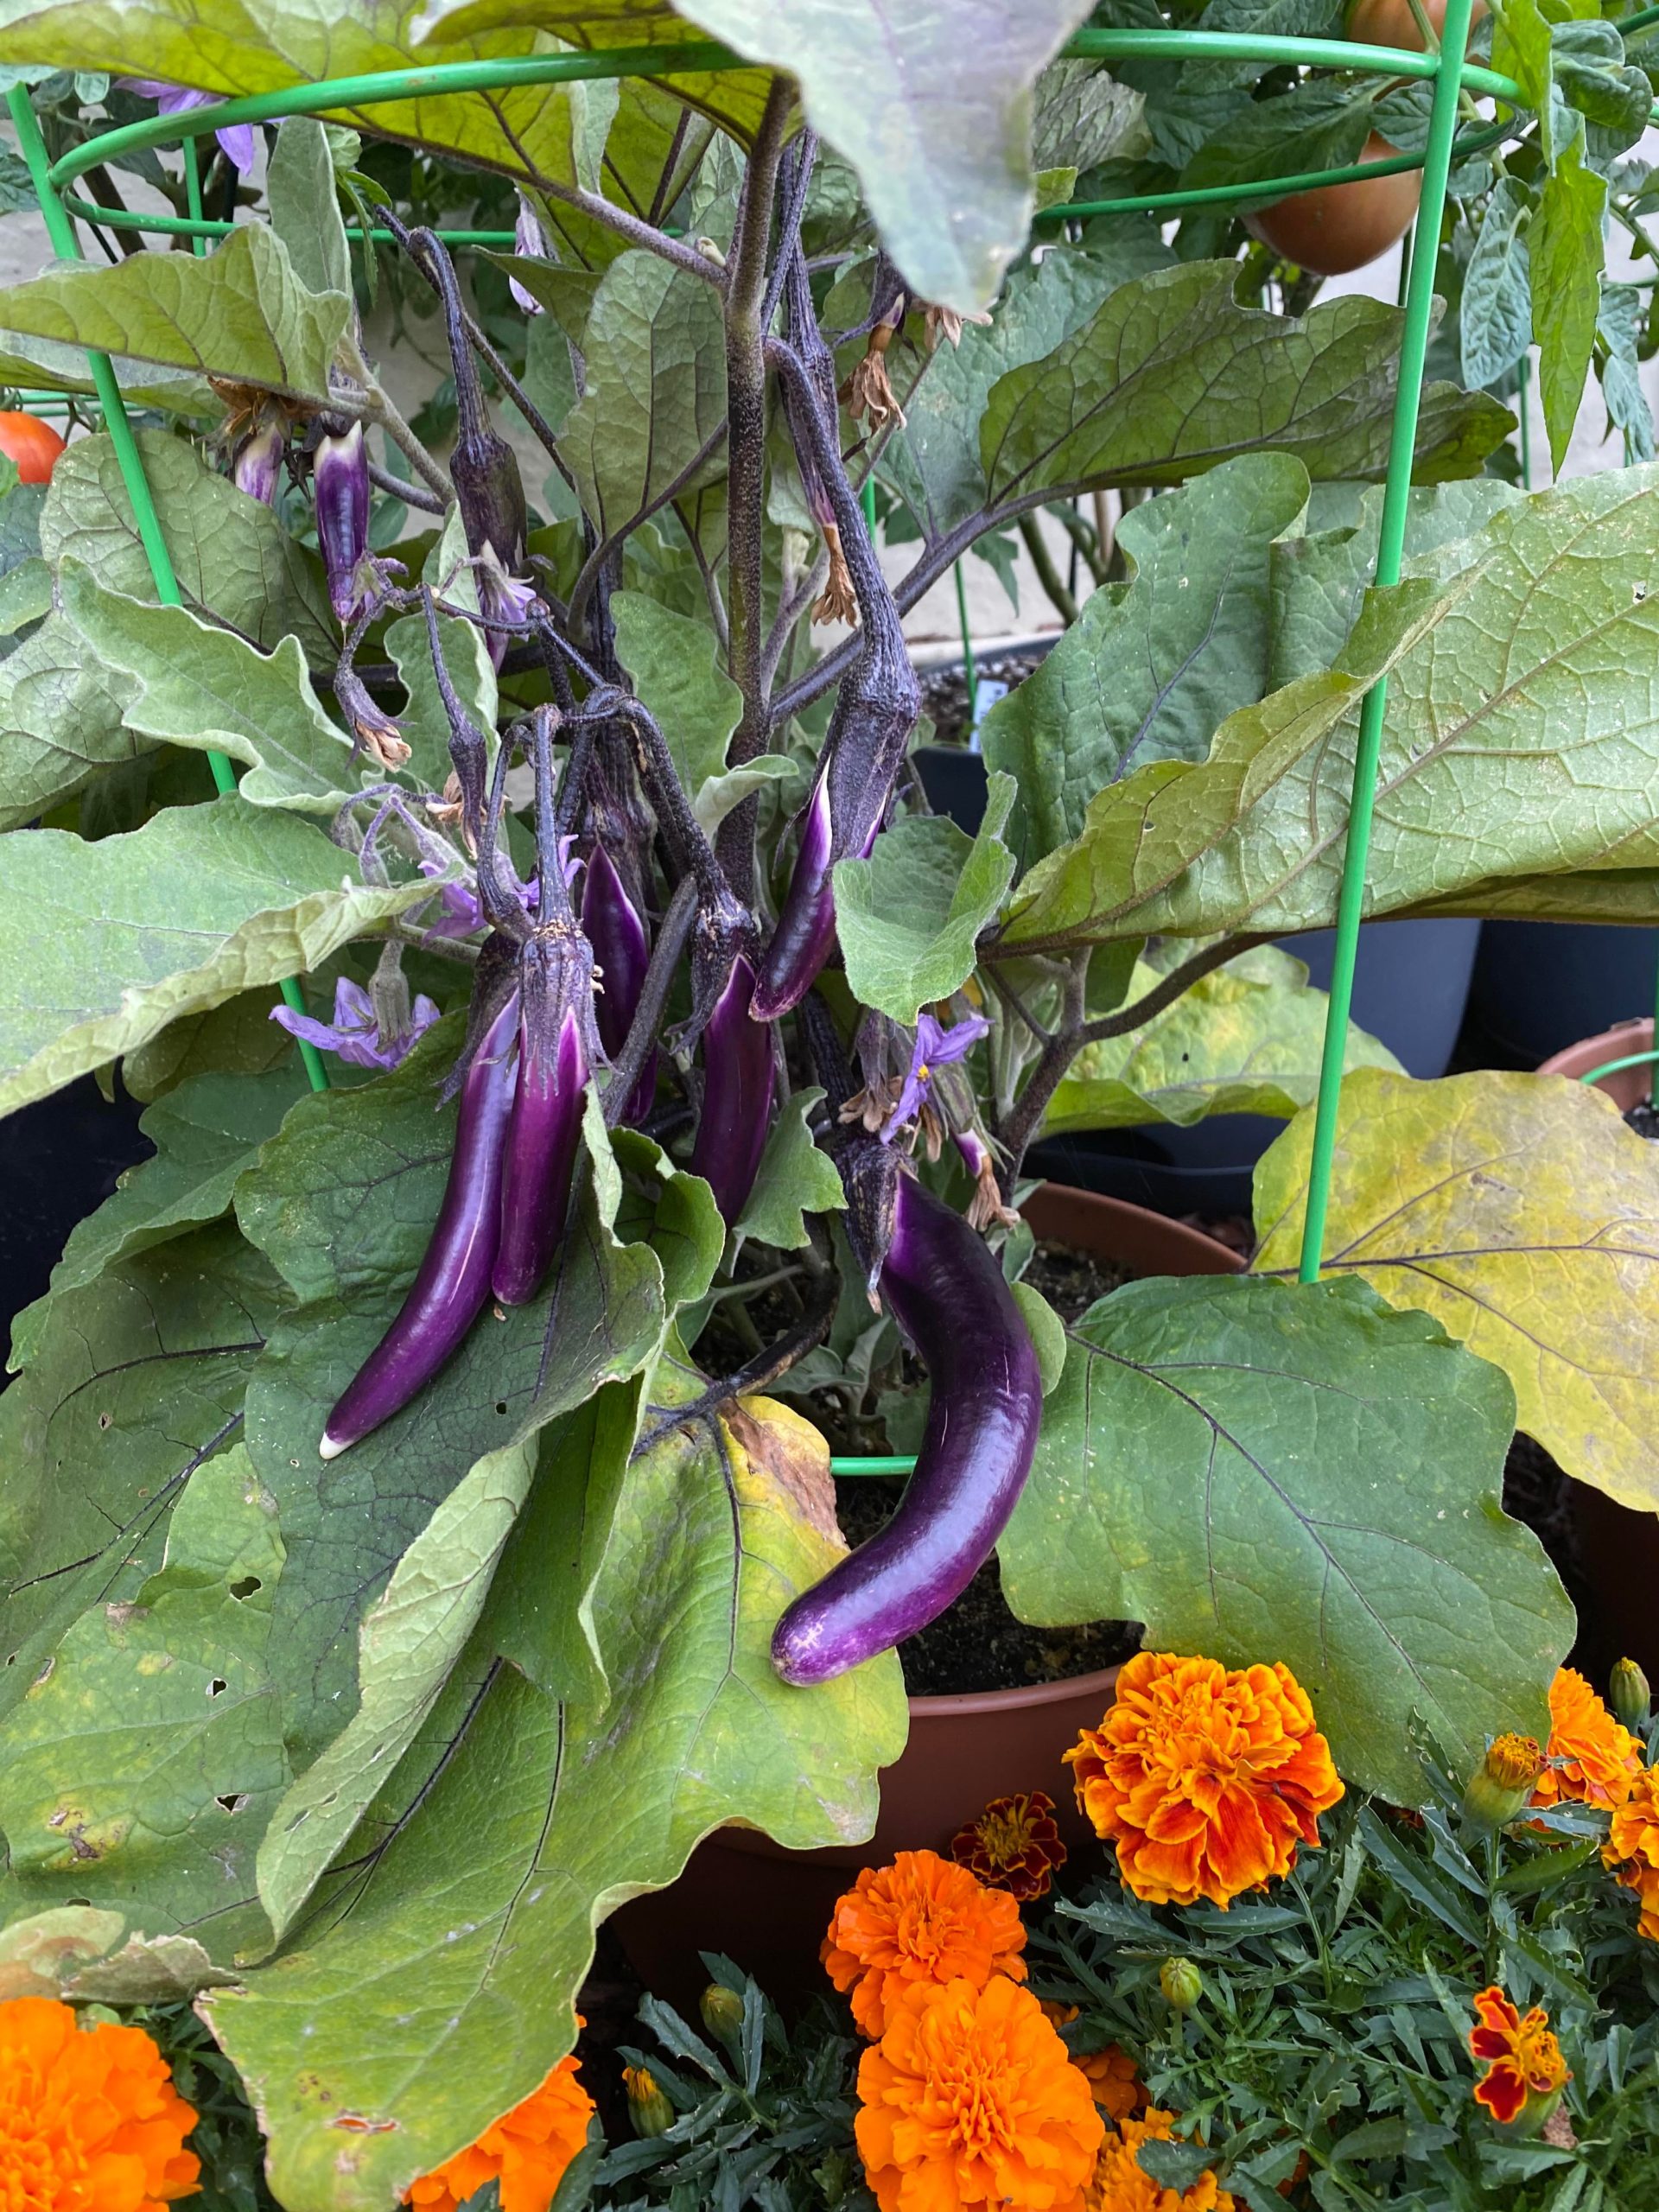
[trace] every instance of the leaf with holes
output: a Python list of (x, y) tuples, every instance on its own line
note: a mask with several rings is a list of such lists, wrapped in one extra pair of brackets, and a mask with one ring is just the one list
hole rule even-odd
[(162, 1563), (124, 1601), (92, 1605), (58, 1642), (50, 1669), (0, 1724), (0, 1823), (10, 1849), (4, 1905), (30, 1911), (73, 1901), (120, 1908), (133, 1925), (156, 1936), (188, 1930), (223, 1962), (250, 1944), (262, 1948), (263, 1916), (251, 1897), (254, 1852), (271, 1807), (287, 1781), (278, 1692), (266, 1661), (271, 1597), (283, 1569), (283, 1551), (273, 1505), (239, 1445), (210, 1460), (192, 1475), (170, 1518)]
[[(1327, 1269), (1362, 1277), (1394, 1304), (1421, 1308), (1511, 1378), (1522, 1425), (1572, 1474), (1638, 1510), (1659, 1507), (1659, 1442), (1649, 1414), (1659, 1381), (1659, 1344), (1649, 1321), (1659, 1279), (1659, 1152), (1632, 1133), (1603, 1094), (1560, 1077), (1483, 1071), (1429, 1083), (1363, 1070), (1344, 1082), (1326, 1237)], [(1267, 1273), (1294, 1266), (1311, 1138), (1312, 1113), (1302, 1114), (1257, 1165), (1255, 1211), (1263, 1237), (1254, 1266)]]
[[(367, 1887), (342, 1886), (326, 1930), (208, 2005), (214, 2033), (244, 2075), (268, 2130), (272, 2185), (291, 2212), (377, 2210), (538, 2082), (574, 2038), (574, 2000), (592, 1955), (594, 1923), (629, 1894), (671, 1881), (695, 1842), (721, 1822), (741, 1819), (797, 1849), (867, 1837), (876, 1816), (875, 1768), (897, 1756), (906, 1725), (899, 1662), (890, 1654), (817, 1690), (790, 1690), (772, 1671), (768, 1642), (780, 1609), (838, 1557), (826, 1445), (810, 1426), (770, 1400), (748, 1399), (720, 1424), (671, 1430), (630, 1465), (594, 1597), (594, 1622), (613, 1688), (607, 1703), (563, 1706), (510, 1668), (498, 1671), (452, 1750), (424, 1738), (410, 1758), (442, 1770)], [(660, 1373), (653, 1395), (677, 1402), (702, 1379)], [(368, 2124), (344, 2139), (334, 2117), (344, 2112)]]
[(1507, 1726), (1547, 1730), (1547, 1687), (1574, 1632), (1572, 1609), (1537, 1539), (1498, 1503), (1515, 1402), (1502, 1373), (1459, 1349), (1425, 1315), (1396, 1313), (1363, 1284), (1299, 1286), (1227, 1277), (1135, 1282), (1099, 1302), (1071, 1330), (1064, 1379), (1046, 1401), (1033, 1477), (999, 1548), (1005, 1592), (1014, 1612), (1039, 1626), (1107, 1618), (1143, 1621), (1147, 1647), (1202, 1653), (1232, 1665), (1284, 1662), (1306, 1688), (1344, 1776), (1402, 1804), (1419, 1802), (1424, 1784), (1408, 1738), (1414, 1713), (1475, 1761), (1490, 1735)]

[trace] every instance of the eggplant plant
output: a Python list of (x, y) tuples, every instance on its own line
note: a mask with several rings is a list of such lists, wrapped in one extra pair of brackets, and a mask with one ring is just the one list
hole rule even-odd
[[(1505, 0), (1484, 33), (1542, 114), (1460, 162), (1439, 266), (1450, 309), (1421, 414), (1404, 580), (1371, 589), (1402, 316), (1363, 296), (1328, 300), (1225, 211), (1038, 219), (1033, 208), (1342, 160), (1384, 124), (1408, 146), (1419, 96), (1376, 79), (1061, 58), (1076, 0), (918, 19), (895, 73), (866, 0), (808, 23), (782, 0), (630, 16), (633, 75), (363, 98), (263, 129), (264, 170), (202, 149), (196, 187), (231, 227), (200, 257), (161, 239), (0, 289), (0, 376), (67, 394), (79, 426), (46, 486), (5, 480), (0, 526), (0, 1111), (92, 1076), (140, 1099), (154, 1154), (72, 1234), (46, 1296), (16, 1317), (0, 1420), (0, 1955), (105, 1964), (99, 1988), (199, 2000), (261, 2114), (283, 2205), (380, 2208), (537, 2085), (569, 2044), (598, 1923), (732, 1820), (803, 1848), (866, 1837), (906, 1724), (900, 1646), (996, 1554), (1008, 1604), (1032, 1624), (1137, 1620), (1161, 1648), (1293, 1667), (1345, 1775), (1411, 1803), (1414, 1715), (1473, 1764), (1494, 1730), (1537, 1726), (1573, 1613), (1540, 1544), (1499, 1503), (1516, 1421), (1580, 1480), (1652, 1510), (1659, 1161), (1599, 1095), (1525, 1074), (1411, 1080), (1373, 1039), (1351, 1033), (1323, 1280), (1294, 1281), (1325, 1001), (1274, 940), (1334, 918), (1362, 696), (1389, 678), (1366, 913), (1659, 920), (1659, 486), (1634, 374), (1647, 329), (1615, 284), (1589, 299), (1604, 205), (1645, 241), (1639, 44)], [(486, 0), (263, 10), (206, 38), (215, 5), (19, 0), (0, 23), (53, 160), (152, 111), (124, 79), (226, 94), (613, 41), (614, 10)], [(1064, 1324), (1032, 1286), (1022, 1205), (1043, 1135), (1244, 1109), (1286, 1120), (1256, 1179), (1257, 1252), (1242, 1276), (1133, 1282)], [(925, 725), (904, 626), (932, 584), (1050, 516), (1101, 585), (982, 728), (989, 802), (973, 836), (929, 811), (909, 756)], [(1596, 367), (1634, 465), (1524, 493), (1502, 390), (1535, 334), (1554, 436)], [(837, 1528), (831, 1451), (913, 1450), (916, 1471), (887, 1528), (850, 1555)], [(171, 143), (134, 143), (79, 184), (109, 214), (130, 174), (187, 210), (194, 189)], [(143, 472), (86, 397), (85, 347), (111, 355)], [(1111, 546), (1084, 520), (1094, 493), (1127, 494)], [(736, 43), (711, 69), (683, 67), (690, 29)], [(330, 1086), (309, 1089), (294, 1037), (325, 1051)]]

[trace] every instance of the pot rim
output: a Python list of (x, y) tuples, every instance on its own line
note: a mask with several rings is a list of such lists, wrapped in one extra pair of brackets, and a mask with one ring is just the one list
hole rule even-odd
[(954, 1716), (969, 1717), (988, 1710), (1001, 1712), (1067, 1701), (1084, 1694), (1103, 1694), (1109, 1703), (1122, 1662), (1116, 1662), (1108, 1668), (1052, 1681), (972, 1693), (924, 1694), (907, 1699), (912, 1719), (943, 1719)]
[(1643, 1049), (1653, 1045), (1655, 1023), (1652, 1016), (1635, 1016), (1567, 1046), (1541, 1062), (1535, 1071), (1541, 1075), (1557, 1075), (1576, 1079), (1582, 1071), (1573, 1064), (1583, 1058), (1586, 1063), (1585, 1072), (1605, 1060), (1620, 1057), (1624, 1048)]

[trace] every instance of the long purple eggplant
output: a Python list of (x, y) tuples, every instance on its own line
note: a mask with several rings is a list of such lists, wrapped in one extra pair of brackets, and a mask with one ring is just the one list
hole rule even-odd
[(893, 1201), (893, 1232), (879, 1280), (893, 1317), (929, 1370), (932, 1395), (920, 1452), (903, 1497), (886, 1526), (785, 1611), (772, 1638), (772, 1664), (785, 1681), (802, 1686), (825, 1681), (919, 1631), (953, 1603), (989, 1556), (1023, 1490), (1035, 1450), (1042, 1398), (1039, 1366), (1027, 1331), (995, 1256), (959, 1214), (903, 1173)]
[(590, 1071), (582, 1012), (570, 997), (572, 968), (586, 968), (591, 1000), (591, 964), (567, 950), (562, 941), (531, 935), (520, 951), (520, 1027), (518, 1078), (504, 1157), (500, 1198), (501, 1229), (491, 1283), (496, 1297), (507, 1305), (521, 1304), (534, 1297), (564, 1228)]
[[(603, 844), (595, 844), (587, 864), (582, 893), (582, 925), (603, 980), (595, 1010), (600, 1037), (608, 1056), (613, 1059), (623, 1051), (639, 1000), (650, 960), (651, 944), (645, 925)], [(637, 1125), (651, 1112), (656, 1096), (658, 1056), (653, 1048), (620, 1117), (625, 1125)]]
[(721, 1217), (729, 1229), (740, 1217), (753, 1187), (771, 1124), (774, 1080), (774, 1047), (772, 1030), (751, 1016), (755, 971), (747, 957), (739, 953), (702, 1035), (704, 1090), (690, 1169), (709, 1182)]
[(326, 434), (318, 441), (314, 459), (314, 485), (319, 543), (323, 555), (331, 607), (338, 620), (348, 625), (360, 610), (365, 597), (363, 565), (367, 554), (371, 489), (366, 448), (361, 423), (353, 423), (342, 434)]
[(456, 1135), (449, 1176), (433, 1234), (407, 1297), (392, 1325), (331, 1412), (318, 1449), (323, 1459), (334, 1459), (409, 1404), (459, 1345), (487, 1300), (500, 1231), (503, 1147), (515, 1092), (512, 1047), (519, 1017), (516, 995), (502, 1007), (482, 1038), (461, 1082)]

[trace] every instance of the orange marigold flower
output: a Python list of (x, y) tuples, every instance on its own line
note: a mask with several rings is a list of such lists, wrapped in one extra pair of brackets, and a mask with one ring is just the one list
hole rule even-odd
[(1234, 1897), (1291, 1869), (1300, 1844), (1319, 1846), (1317, 1819), (1344, 1794), (1306, 1693), (1282, 1663), (1230, 1671), (1213, 1660), (1142, 1651), (1119, 1672), (1116, 1700), (1097, 1730), (1085, 1730), (1065, 1759), (1073, 1768), (1077, 1800), (1101, 1837), (1116, 1844), (1121, 1877), (1135, 1895), (1150, 1903), (1190, 1904), (1203, 1896), (1224, 1909)]
[(1236, 2212), (1232, 2193), (1221, 2187), (1214, 2173), (1206, 2171), (1184, 2192), (1158, 2184), (1139, 2164), (1137, 2152), (1143, 2141), (1172, 2139), (1175, 2113), (1150, 2107), (1141, 2120), (1127, 2120), (1103, 2149), (1086, 2199), (1087, 2212)]
[(1034, 1997), (1002, 1974), (980, 1985), (961, 1977), (942, 1987), (913, 1982), (894, 1996), (881, 2040), (864, 2053), (859, 2070), (855, 2142), (880, 2212), (969, 2212), (978, 2206), (1002, 2212), (1084, 2212), (1084, 2190), (1105, 2131), (1087, 2086)]
[(1630, 1733), (1619, 1724), (1585, 1677), (1573, 1669), (1558, 1669), (1549, 1691), (1551, 1728), (1546, 1754), (1548, 1763), (1529, 1801), (1534, 1807), (1547, 1807), (1565, 1800), (1577, 1801), (1607, 1810), (1623, 1803), (1642, 1765), (1640, 1754)]
[[(1095, 2103), (1116, 2123), (1135, 2113), (1146, 2095), (1133, 2058), (1115, 2042), (1097, 2051), (1088, 2053), (1071, 2052), (1071, 2061), (1089, 2083)], [(1079, 2018), (1077, 2006), (1045, 1999), (1039, 2001), (1044, 2016), (1058, 2030), (1062, 2030)]]
[(1659, 1771), (1644, 1769), (1636, 1777), (1626, 1801), (1613, 1811), (1603, 1859), (1621, 1884), (1635, 1891), (1640, 1903), (1639, 1935), (1659, 1942)]
[(873, 2042), (883, 2035), (893, 2005), (907, 1986), (919, 1983), (931, 1987), (963, 1979), (978, 1989), (997, 1974), (1024, 1980), (1024, 1931), (1016, 1903), (1007, 1892), (986, 1889), (964, 1868), (926, 1850), (899, 1853), (890, 1866), (861, 1871), (854, 1887), (839, 1899), (819, 1955), (837, 1991), (850, 1994), (855, 2024)]
[(1570, 2076), (1543, 2008), (1533, 2007), (1522, 2017), (1501, 1988), (1493, 1986), (1474, 1998), (1478, 2023), (1468, 2038), (1472, 2056), (1487, 2063), (1487, 2071), (1474, 2087), (1473, 2096), (1503, 2125), (1515, 2121), (1530, 2102), (1555, 2097)]
[(161, 2204), (192, 2193), (198, 2186), (199, 2162), (183, 2145), (199, 2115), (179, 2094), (155, 2041), (139, 2028), (105, 2024), (81, 2029), (71, 2007), (52, 1998), (27, 1997), (0, 2002), (0, 2203), (16, 2212), (158, 2212)]
[(488, 2182), (499, 2182), (501, 2212), (545, 2212), (569, 2164), (585, 2145), (595, 2105), (576, 2075), (577, 2061), (573, 2053), (555, 2065), (538, 2088), (484, 2130), (474, 2142), (414, 2182), (404, 2193), (404, 2202), (429, 2212), (454, 2212)]
[(1054, 1801), (1043, 1792), (1007, 1796), (990, 1802), (978, 1819), (959, 1829), (950, 1846), (951, 1857), (990, 1887), (1002, 1889), (1020, 1901), (1039, 1898), (1050, 1891), (1052, 1874), (1065, 1864), (1068, 1853), (1054, 1819)]

